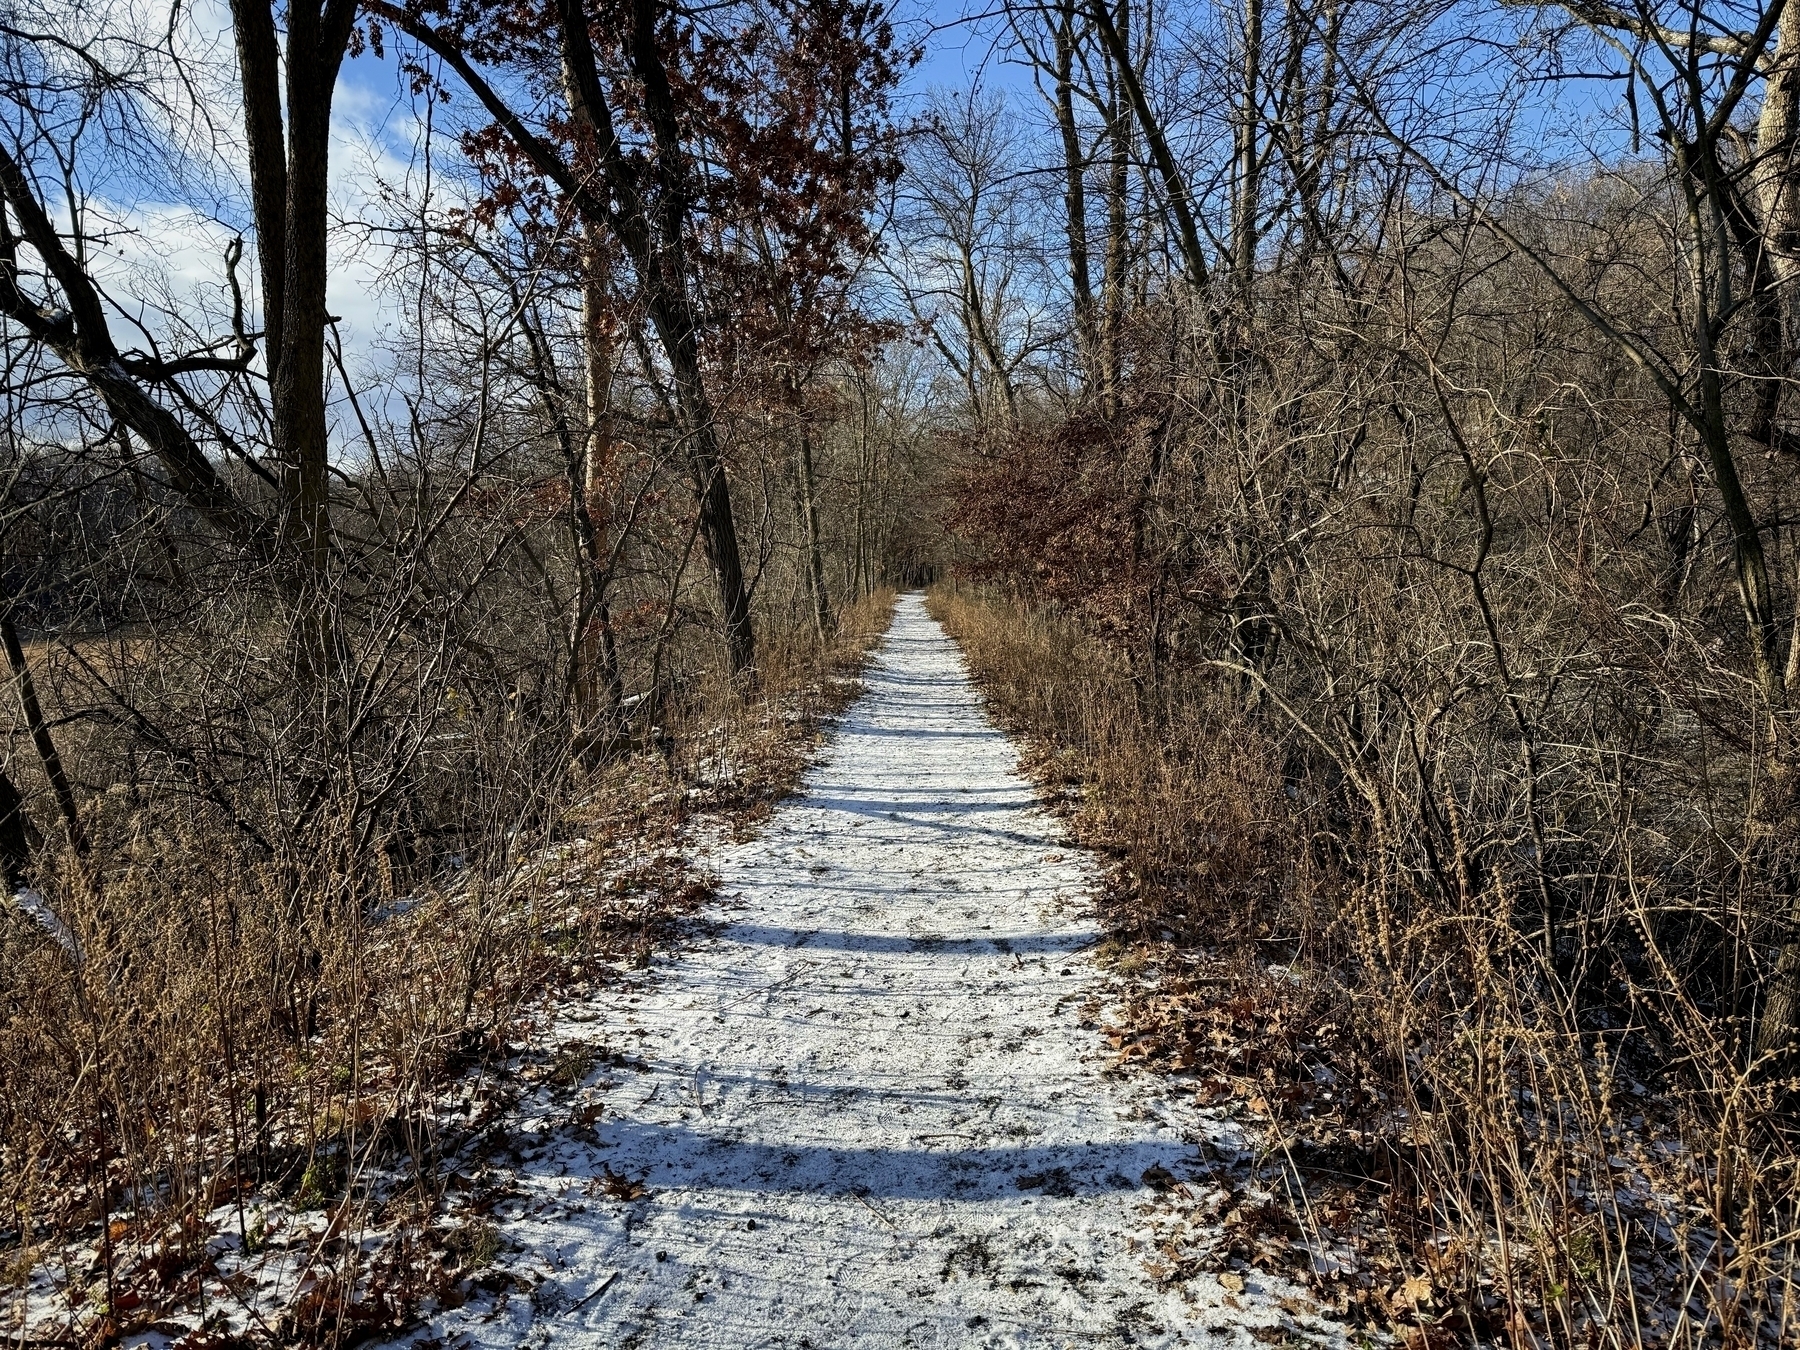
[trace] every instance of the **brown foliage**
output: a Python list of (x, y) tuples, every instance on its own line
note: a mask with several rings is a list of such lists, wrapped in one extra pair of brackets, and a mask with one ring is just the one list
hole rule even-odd
[[(253, 1266), (264, 1241), (302, 1249), (273, 1290), (244, 1285), (253, 1314), (246, 1344), (336, 1344), (404, 1326), (424, 1299), (455, 1297), (478, 1272), (432, 1216), (462, 1151), (537, 1072), (529, 1048), (538, 1009), (559, 991), (607, 980), (676, 940), (711, 889), (682, 853), (683, 828), (698, 815), (745, 825), (796, 782), (828, 717), (855, 693), (854, 671), (885, 625), (891, 592), (850, 607), (831, 648), (801, 634), (767, 645), (760, 694), (747, 701), (715, 670), (666, 705), (662, 747), (614, 759), (591, 774), (538, 779), (503, 757), (488, 761), (543, 796), (495, 838), (493, 786), (455, 779), (457, 760), (435, 764), (430, 794), (473, 814), (461, 856), (447, 859), (422, 840), (394, 837), (369, 850), (348, 814), (307, 835), (314, 854), (303, 869), (274, 863), (183, 800), (107, 795), (86, 803), (89, 858), (41, 861), (36, 878), (73, 943), (68, 949), (16, 907), (0, 912), (0, 1203), (7, 1218), (8, 1278), (40, 1286), (29, 1334), (191, 1330), (232, 1279), (215, 1238)], [(496, 746), (505, 736), (466, 695), (451, 700), (446, 723), (476, 726)], [(74, 771), (86, 778), (114, 748), (103, 738), (79, 746)], [(80, 698), (79, 667), (60, 673), (61, 698)]]

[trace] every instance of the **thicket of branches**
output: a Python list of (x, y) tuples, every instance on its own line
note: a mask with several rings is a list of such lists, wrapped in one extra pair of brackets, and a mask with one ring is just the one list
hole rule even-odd
[[(0, 771), (0, 856), (11, 902), (0, 919), (0, 1211), (9, 1284), (69, 1233), (99, 1232), (108, 1265), (73, 1322), (112, 1337), (126, 1313), (202, 1295), (209, 1213), (267, 1185), (315, 1202), (380, 1198), (353, 1179), (399, 1158), (426, 1188), (444, 1129), (429, 1101), (446, 1074), (493, 1051), (518, 1006), (597, 955), (641, 953), (692, 889), (655, 854), (691, 800), (752, 796), (824, 697), (819, 687), (868, 641), (883, 586), (919, 569), (917, 367), (877, 359), (898, 334), (860, 292), (877, 253), (873, 221), (899, 166), (891, 97), (906, 57), (879, 10), (862, 5), (448, 7), (243, 0), (220, 33), (186, 10), (59, 3), (0, 9), (1, 542), (11, 741)], [(354, 1253), (274, 1337), (331, 1340), (406, 1303)], [(331, 116), (348, 67), (397, 91), (400, 141), (350, 170)], [(382, 331), (351, 330), (326, 309), (347, 264), (379, 295)], [(589, 843), (578, 883), (551, 866), (573, 836)], [(113, 1269), (114, 1237), (154, 1253)]]
[[(1001, 708), (1052, 737), (1085, 794), (1079, 824), (1120, 856), (1116, 922), (1165, 954), (1235, 934), (1243, 998), (1223, 1006), (1172, 957), (1144, 1018), (1175, 1063), (1228, 1068), (1213, 1013), (1247, 1007), (1266, 1099), (1303, 1148), (1381, 1191), (1396, 1252), (1430, 1279), (1402, 1313), (1426, 1339), (1747, 1345), (1791, 1336), (1800, 960), (1800, 559), (1793, 532), (1800, 201), (1800, 8), (1744, 4), (1047, 0), (988, 16), (1014, 88), (937, 91), (916, 120), (897, 104), (911, 55), (882, 8), (861, 3), (447, 5), (386, 0), (238, 0), (228, 30), (82, 3), (0, 9), (0, 337), (5, 357), (0, 629), (17, 710), (0, 788), (0, 858), (25, 907), (0, 927), (0, 1162), (21, 1245), (116, 1210), (205, 1212), (221, 1177), (302, 1181), (361, 1127), (339, 1099), (378, 1072), (395, 1120), (536, 970), (513, 922), (548, 838), (578, 811), (729, 782), (758, 708), (825, 668), (842, 615), (886, 582), (921, 583), (947, 562), (986, 591), (945, 605)], [(362, 208), (345, 219), (331, 109), (348, 70), (398, 79), (410, 154), (359, 171)], [(351, 255), (378, 262), (387, 336), (358, 344), (326, 309), (333, 269)], [(426, 894), (435, 929), (389, 926)]]
[(956, 511), (964, 575), (989, 586), (990, 604), (945, 603), (1002, 708), (1053, 737), (1087, 794), (1078, 819), (1121, 857), (1117, 921), (1147, 940), (1195, 947), (1238, 933), (1257, 1055), (1219, 1050), (1216, 986), (1185, 984), (1175, 957), (1146, 1018), (1174, 1062), (1271, 1074), (1270, 1108), (1324, 1168), (1380, 1180), (1387, 1227), (1436, 1292), (1406, 1305), (1351, 1280), (1328, 1287), (1427, 1336), (1563, 1343), (1770, 1343), (1793, 1335), (1796, 1033), (1796, 700), (1800, 582), (1794, 538), (1795, 132), (1800, 10), (1691, 4), (1488, 9), (1305, 1), (1162, 7), (1073, 1), (1008, 7), (1009, 43), (1031, 63), (1040, 105), (950, 103), (910, 185), (931, 219), (943, 357), (964, 379), (970, 440)]

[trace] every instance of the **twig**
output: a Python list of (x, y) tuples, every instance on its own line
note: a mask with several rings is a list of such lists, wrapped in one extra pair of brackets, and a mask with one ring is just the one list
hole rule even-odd
[(889, 1219), (863, 1195), (854, 1191), (849, 1193), (854, 1198), (891, 1229), (897, 1226)]
[(616, 1270), (610, 1274), (594, 1289), (576, 1303), (571, 1306), (564, 1315), (572, 1314), (581, 1310), (590, 1303), (605, 1293), (616, 1281), (620, 1272)]

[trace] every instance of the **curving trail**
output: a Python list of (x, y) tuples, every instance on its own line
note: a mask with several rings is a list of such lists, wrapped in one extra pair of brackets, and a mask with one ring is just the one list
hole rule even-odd
[(528, 1154), (515, 1179), (522, 1196), (500, 1225), (515, 1269), (541, 1281), (534, 1291), (441, 1313), (416, 1338), (465, 1345), (786, 1347), (1223, 1345), (1340, 1341), (1340, 1333), (1266, 1278), (1196, 1275), (1163, 1289), (1146, 1273), (1155, 1228), (1184, 1197), (1170, 1183), (1194, 1174), (1201, 1144), (1235, 1148), (1231, 1126), (1167, 1095), (1154, 1077), (1118, 1072), (1093, 1021), (1106, 985), (1085, 954), (1097, 935), (1085, 901), (1096, 874), (1036, 803), (1009, 741), (988, 722), (955, 647), (910, 595), (825, 761), (751, 843), (721, 847), (709, 861), (721, 879), (721, 927), (668, 962), (569, 1011), (568, 1035), (597, 1027), (649, 1066), (606, 1069), (591, 1131), (542, 1109), (520, 1116)]

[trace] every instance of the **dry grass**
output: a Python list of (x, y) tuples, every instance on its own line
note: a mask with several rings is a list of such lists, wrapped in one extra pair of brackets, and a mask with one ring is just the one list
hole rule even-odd
[(1583, 1022), (1580, 1001), (1513, 913), (1516, 900), (1497, 876), (1485, 880), (1457, 842), (1449, 865), (1468, 880), (1456, 905), (1375, 877), (1337, 875), (1306, 844), (1313, 826), (1270, 735), (1218, 681), (1163, 687), (1149, 700), (1113, 650), (1072, 623), (998, 595), (940, 587), (931, 607), (962, 645), (996, 715), (1029, 738), (1031, 763), (1066, 803), (1074, 832), (1110, 860), (1114, 967), (1125, 979), (1129, 1017), (1114, 1037), (1120, 1053), (1174, 1073), (1194, 1093), (1263, 1122), (1264, 1156), (1236, 1166), (1236, 1186), (1258, 1184), (1289, 1196), (1285, 1207), (1240, 1206), (1213, 1226), (1225, 1239), (1200, 1251), (1165, 1243), (1164, 1268), (1177, 1272), (1257, 1265), (1301, 1278), (1357, 1322), (1390, 1330), (1410, 1345), (1753, 1347), (1795, 1343), (1794, 1289), (1800, 1208), (1783, 1085), (1751, 1072), (1718, 1023), (1691, 1003), (1654, 942), (1651, 907), (1677, 904), (1648, 878), (1631, 899), (1647, 972), (1606, 992), (1617, 1015)]
[(660, 747), (568, 779), (539, 827), (522, 826), (497, 859), (441, 866), (425, 884), (404, 881), (351, 838), (329, 838), (302, 888), (290, 870), (253, 862), (173, 813), (102, 796), (87, 805), (89, 833), (108, 850), (81, 866), (66, 858), (44, 885), (76, 945), (69, 951), (14, 907), (0, 913), (0, 1278), (8, 1334), (91, 1344), (159, 1325), (194, 1346), (231, 1342), (207, 1316), (236, 1294), (217, 1280), (218, 1238), (250, 1251), (280, 1239), (305, 1269), (281, 1307), (249, 1301), (248, 1343), (335, 1344), (406, 1323), (422, 1300), (455, 1298), (484, 1265), (479, 1232), (442, 1225), (443, 1161), (476, 1135), (528, 1081), (573, 1070), (535, 1062), (527, 1047), (540, 1010), (561, 991), (589, 987), (676, 939), (710, 887), (682, 851), (683, 830), (698, 814), (744, 826), (797, 782), (827, 719), (853, 697), (855, 673), (888, 621), (891, 591), (849, 609), (828, 651), (802, 639), (765, 644), (759, 693), (741, 698), (722, 681), (696, 683), (669, 712)]

